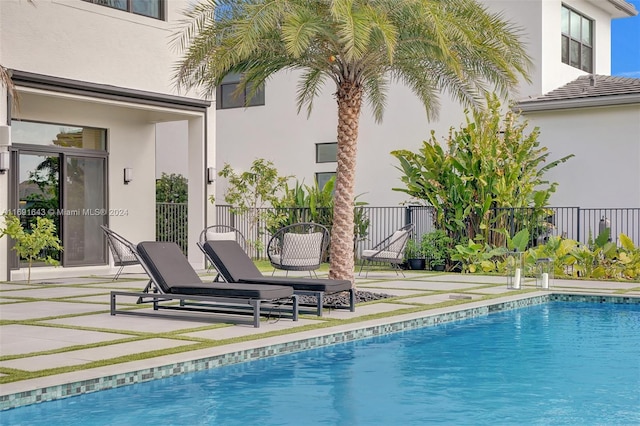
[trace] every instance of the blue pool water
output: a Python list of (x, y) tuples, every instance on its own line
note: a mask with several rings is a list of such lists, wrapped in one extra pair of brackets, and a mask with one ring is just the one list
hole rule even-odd
[(8, 425), (290, 425), (503, 425), (640, 425), (640, 305), (616, 305), (556, 302), (497, 314), (271, 358), (55, 401), (0, 412), (1, 423)]

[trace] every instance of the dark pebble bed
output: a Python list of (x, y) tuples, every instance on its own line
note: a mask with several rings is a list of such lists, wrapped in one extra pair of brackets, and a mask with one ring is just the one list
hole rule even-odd
[[(343, 292), (337, 294), (325, 295), (324, 300), (324, 307), (349, 306), (349, 292)], [(359, 303), (374, 301), (389, 298), (394, 296), (387, 294), (356, 290), (356, 304)], [(316, 305), (316, 298), (312, 296), (307, 296), (303, 295), (299, 297), (299, 303), (302, 305)]]

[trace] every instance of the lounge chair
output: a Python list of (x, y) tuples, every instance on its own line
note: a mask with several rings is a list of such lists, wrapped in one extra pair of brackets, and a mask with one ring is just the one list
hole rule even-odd
[(321, 264), (329, 243), (329, 232), (325, 226), (319, 224), (307, 222), (303, 222), (285, 226), (274, 233), (267, 246), (267, 254), (271, 264), (274, 268), (274, 274), (276, 269), (285, 270), (288, 276), (288, 271), (308, 271), (311, 278), (318, 275), (314, 272), (321, 266)]
[[(154, 310), (163, 309), (171, 309), (202, 312), (215, 312), (238, 313), (248, 306), (253, 310), (253, 327), (259, 327), (261, 307), (263, 304), (272, 306), (292, 301), (292, 319), (298, 321), (298, 297), (294, 295), (292, 287), (241, 283), (204, 283), (190, 264), (178, 245), (173, 242), (157, 242), (142, 242), (132, 248), (142, 266), (149, 275), (155, 288), (155, 293), (145, 292), (111, 291), (111, 314), (122, 313), (135, 314), (135, 311), (116, 311), (116, 295), (139, 297), (138, 303), (153, 303)], [(161, 302), (179, 300), (181, 304), (162, 305)]]
[(295, 294), (312, 296), (316, 298), (317, 315), (322, 316), (325, 294), (333, 294), (349, 291), (350, 308), (351, 312), (355, 312), (355, 293), (349, 280), (337, 280), (331, 279), (264, 276), (238, 243), (234, 241), (218, 241), (208, 241), (202, 245), (198, 245), (212, 263), (224, 280), (230, 283), (257, 283), (271, 285), (282, 285), (292, 287)]
[(140, 263), (130, 248), (131, 243), (123, 237), (104, 225), (100, 225), (100, 227), (103, 231), (107, 240), (114, 262), (114, 266), (119, 267), (112, 281), (116, 281), (120, 276), (125, 266), (136, 265)]
[[(362, 251), (361, 264), (359, 275), (361, 275), (365, 263), (369, 264), (375, 262), (389, 263), (396, 272), (397, 276), (399, 271), (404, 278), (405, 276), (399, 266), (404, 260), (404, 253), (409, 239), (413, 230), (413, 224), (410, 223), (399, 229), (379, 243), (371, 249)], [(368, 268), (365, 272), (365, 277), (368, 277)]]
[[(199, 242), (203, 245), (206, 241), (213, 240), (236, 240), (246, 252), (247, 248), (247, 244), (246, 239), (240, 230), (228, 225), (212, 225), (202, 230), (199, 237)], [(211, 264), (210, 264), (206, 271), (209, 272), (215, 267)], [(213, 281), (219, 281), (219, 275)]]

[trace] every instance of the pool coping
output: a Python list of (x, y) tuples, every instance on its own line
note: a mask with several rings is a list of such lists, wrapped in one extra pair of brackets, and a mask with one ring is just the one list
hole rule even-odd
[(476, 301), (458, 305), (325, 328), (259, 339), (147, 360), (133, 362), (122, 365), (113, 365), (59, 375), (5, 384), (0, 399), (0, 411), (43, 402), (57, 400), (88, 393), (185, 374), (258, 359), (297, 352), (310, 349), (445, 323), (556, 301), (566, 301), (600, 303), (640, 304), (640, 297), (635, 296), (580, 292), (539, 292), (506, 296), (493, 299)]

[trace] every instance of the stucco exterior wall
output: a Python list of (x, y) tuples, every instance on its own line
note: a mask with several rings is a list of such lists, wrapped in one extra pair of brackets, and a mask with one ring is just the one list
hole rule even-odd
[(614, 208), (640, 207), (640, 104), (631, 106), (584, 108), (573, 111), (567, 110), (527, 113), (526, 117), (531, 126), (539, 126), (541, 130), (539, 139), (542, 145), (548, 147), (551, 154), (549, 160), (555, 160), (570, 154), (575, 154), (573, 158), (546, 173), (545, 177), (552, 182), (560, 182), (557, 190), (551, 197), (550, 204), (554, 206), (571, 206), (589, 208), (609, 207)]
[[(219, 170), (225, 162), (238, 169), (247, 168), (255, 158), (265, 158), (273, 161), (281, 174), (294, 176), (300, 181), (313, 182), (314, 173), (335, 170), (335, 163), (315, 164), (315, 143), (336, 142), (337, 106), (332, 95), (335, 89), (330, 81), (317, 99), (311, 116), (307, 119), (306, 112), (296, 113), (296, 94), (297, 74), (288, 72), (275, 75), (266, 85), (265, 106), (222, 110), (217, 110), (217, 166)], [(393, 206), (407, 200), (404, 194), (391, 190), (401, 184), (396, 160), (389, 153), (396, 149), (417, 150), (433, 129), (440, 140), (446, 136), (450, 127), (458, 128), (464, 121), (463, 109), (445, 94), (441, 96), (441, 105), (439, 118), (428, 123), (423, 107), (409, 89), (399, 84), (390, 84), (384, 120), (381, 124), (375, 123), (368, 107), (363, 109), (360, 121), (356, 178), (356, 194), (363, 194), (359, 199), (377, 206)], [(561, 63), (561, 9), (563, 2), (559, 0), (483, 0), (484, 4), (492, 11), (499, 11), (517, 27), (522, 27), (523, 40), (532, 59), (531, 82), (522, 84), (513, 99), (519, 100), (544, 94), (586, 73)], [(610, 14), (601, 7), (605, 2), (593, 0), (566, 0), (565, 4), (575, 8), (596, 21), (595, 69), (597, 73), (610, 74)], [(217, 181), (217, 194), (223, 194), (225, 189), (224, 179)], [(561, 181), (572, 180), (573, 174), (557, 176)], [(220, 195), (217, 202), (224, 202)]]
[(168, 21), (162, 21), (78, 0), (38, 0), (31, 3), (24, 0), (2, 0), (0, 4), (0, 26), (2, 37), (0, 56), (2, 65), (8, 68), (79, 80), (162, 93), (175, 93), (172, 87), (171, 77), (173, 64), (177, 58), (177, 54), (169, 45), (175, 20), (180, 19), (179, 12), (188, 2), (181, 0), (166, 1)]
[[(166, 0), (166, 20), (158, 20), (78, 0), (2, 0), (0, 4), (0, 64), (7, 68), (54, 78), (115, 88), (122, 93), (129, 89), (153, 94), (200, 98), (194, 93), (178, 93), (172, 82), (173, 70), (180, 54), (170, 44), (182, 11), (190, 3), (185, 0)], [(169, 100), (162, 106), (127, 100), (125, 95), (122, 100), (85, 94), (62, 93), (50, 88), (41, 89), (18, 86), (19, 102), (11, 118), (61, 124), (107, 128), (108, 169), (107, 202), (110, 210), (127, 213), (110, 215), (109, 226), (133, 242), (155, 239), (155, 211), (156, 139), (180, 138), (184, 174), (189, 180), (189, 239), (190, 243), (189, 258), (194, 267), (204, 267), (204, 258), (195, 246), (200, 230), (213, 219), (213, 207), (203, 201), (213, 193), (213, 186), (204, 184), (204, 167), (215, 162), (215, 111), (173, 106)], [(116, 269), (99, 265), (90, 267), (54, 268), (49, 267), (35, 268), (32, 272), (33, 278), (94, 273), (113, 273)], [(6, 175), (0, 175), (0, 211), (8, 210), (8, 180)], [(7, 243), (5, 238), (0, 241), (0, 280), (7, 276)], [(134, 180), (126, 185), (122, 182), (124, 167), (133, 168)], [(0, 124), (6, 124), (8, 113), (4, 100), (0, 105)], [(23, 270), (11, 272), (15, 279), (22, 279)], [(180, 122), (176, 128), (167, 127), (169, 122)]]

